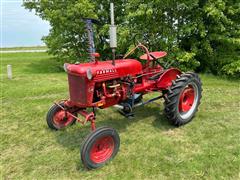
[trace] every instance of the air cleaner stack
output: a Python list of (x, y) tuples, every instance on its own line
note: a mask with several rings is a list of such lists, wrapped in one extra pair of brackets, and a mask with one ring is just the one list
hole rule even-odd
[(110, 11), (111, 23), (109, 32), (110, 36), (110, 46), (112, 50), (113, 58), (113, 65), (115, 65), (115, 53), (117, 46), (117, 27), (114, 22), (114, 4), (112, 3), (110, 3)]

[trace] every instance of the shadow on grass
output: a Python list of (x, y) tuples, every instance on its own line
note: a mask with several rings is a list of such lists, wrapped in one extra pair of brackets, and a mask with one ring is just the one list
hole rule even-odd
[[(173, 129), (174, 127), (170, 125), (164, 115), (165, 114), (160, 113), (160, 108), (158, 107), (154, 107), (146, 106), (144, 107), (140, 107), (135, 110), (135, 114), (134, 118), (130, 119), (128, 119), (119, 114), (119, 115), (113, 118), (114, 117), (106, 117), (106, 120), (101, 121), (97, 122), (96, 120), (97, 127), (106, 126), (112, 127), (116, 129), (119, 133), (126, 131), (126, 127), (133, 125), (138, 122), (143, 120), (148, 117), (152, 117), (154, 120), (151, 124), (156, 128), (161, 131), (166, 131), (170, 129)], [(58, 143), (59, 143), (65, 147), (66, 147), (73, 150), (78, 149), (80, 150), (80, 146), (82, 143), (85, 137), (91, 132), (89, 122), (86, 126), (82, 126), (79, 128), (75, 127), (71, 128), (71, 127), (62, 131), (55, 133), (56, 138)], [(84, 171), (85, 169), (80, 161), (79, 155), (77, 159), (76, 157), (76, 166), (77, 170)], [(112, 112), (115, 113), (119, 113), (117, 112)]]
[(43, 73), (43, 74), (48, 73), (53, 73), (64, 72), (63, 68), (63, 64), (62, 62), (58, 62), (55, 58), (44, 58), (42, 59), (41, 59), (34, 61), (26, 66), (25, 71), (25, 72), (34, 74)]

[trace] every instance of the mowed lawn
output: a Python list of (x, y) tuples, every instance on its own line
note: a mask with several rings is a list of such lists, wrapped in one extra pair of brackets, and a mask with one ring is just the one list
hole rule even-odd
[[(123, 117), (114, 109), (98, 110), (97, 121), (97, 127), (107, 125), (116, 128), (120, 135), (121, 141), (120, 151), (112, 162), (100, 169), (89, 171), (85, 170), (80, 160), (80, 145), (83, 139), (90, 131), (89, 125), (83, 127), (79, 123), (61, 131), (53, 131), (48, 129), (45, 118), (47, 112), (54, 100), (68, 98), (68, 92), (67, 77), (65, 73), (60, 71), (59, 65), (45, 53), (15, 53), (13, 54), (2, 54), (1, 75), (1, 144), (0, 148), (1, 158), (1, 173), (2, 179), (218, 179), (239, 179), (240, 163), (240, 97), (239, 80), (226, 80), (210, 75), (200, 75), (203, 83), (203, 96), (199, 111), (192, 122), (180, 128), (175, 128), (168, 123), (164, 115), (162, 100), (159, 106), (154, 103), (136, 109), (135, 117), (130, 120)], [(8, 80), (6, 76), (6, 64), (11, 64), (13, 68), (13, 80)], [(149, 98), (154, 95), (149, 95), (144, 98)]]

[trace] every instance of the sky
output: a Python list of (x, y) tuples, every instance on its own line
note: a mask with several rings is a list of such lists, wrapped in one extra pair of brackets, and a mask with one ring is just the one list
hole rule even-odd
[(24, 9), (24, 7), (22, 7), (22, 0), (0, 0), (1, 12), (0, 14), (1, 18), (1, 24), (0, 22), (1, 30), (1, 47), (10, 47), (31, 46), (44, 45), (44, 44), (41, 40), (42, 36), (47, 35), (49, 31), (50, 27), (48, 22), (44, 21), (40, 18), (33, 13), (35, 12), (31, 12), (28, 10)]

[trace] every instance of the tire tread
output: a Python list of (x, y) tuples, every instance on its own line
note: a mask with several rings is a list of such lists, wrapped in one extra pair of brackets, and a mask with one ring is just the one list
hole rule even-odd
[(202, 95), (202, 83), (199, 77), (196, 73), (190, 72), (186, 72), (188, 73), (184, 73), (177, 77), (177, 78), (172, 84), (169, 88), (164, 97), (165, 101), (164, 104), (165, 108), (164, 110), (168, 120), (169, 120), (170, 123), (176, 126), (180, 126), (185, 124), (191, 121), (195, 114), (193, 114), (193, 116), (187, 121), (185, 121), (177, 116), (177, 111), (178, 101), (179, 95), (181, 91), (189, 82), (194, 81), (195, 81), (199, 89), (199, 100), (196, 109), (195, 113), (198, 111), (198, 106), (199, 106)]

